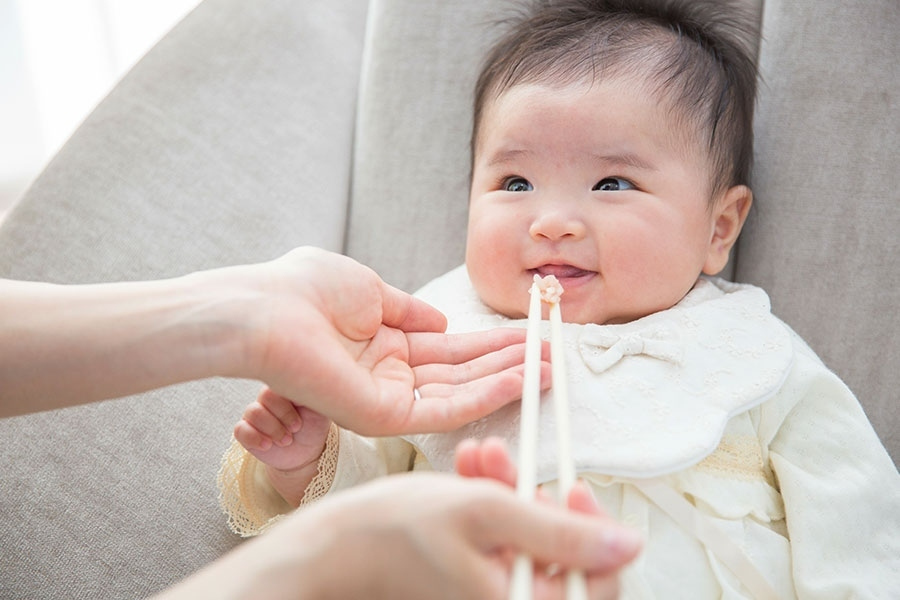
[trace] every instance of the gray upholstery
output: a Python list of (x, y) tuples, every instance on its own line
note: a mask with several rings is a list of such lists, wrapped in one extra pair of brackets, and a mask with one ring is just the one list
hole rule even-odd
[(761, 285), (771, 294), (774, 312), (789, 323), (854, 391), (897, 464), (900, 452), (900, 234), (900, 5), (896, 0), (873, 0), (859, 3), (765, 0), (760, 68), (763, 78), (756, 118), (755, 212), (741, 238), (736, 261), (735, 279)]
[[(496, 30), (491, 24), (511, 2), (381, 0), (368, 11), (366, 0), (266, 0), (206, 0), (137, 65), (65, 146), (0, 228), (0, 277), (75, 282), (165, 277), (203, 268), (271, 258), (301, 243), (343, 250), (375, 268), (391, 282), (410, 290), (462, 260), (465, 233), (470, 91), (479, 56)], [(747, 0), (764, 24), (760, 58), (764, 78), (757, 119), (756, 208), (733, 261), (735, 279), (763, 285), (770, 291), (775, 308), (855, 390), (896, 461), (900, 456), (900, 421), (895, 410), (900, 382), (900, 321), (892, 309), (900, 305), (900, 261), (896, 260), (900, 222), (899, 174), (900, 10), (895, 0), (854, 3), (789, 0)], [(0, 598), (133, 598), (146, 596), (193, 571), (235, 545), (216, 504), (215, 471), (235, 420), (258, 389), (258, 383), (217, 379), (172, 387), (123, 400), (0, 421)]]

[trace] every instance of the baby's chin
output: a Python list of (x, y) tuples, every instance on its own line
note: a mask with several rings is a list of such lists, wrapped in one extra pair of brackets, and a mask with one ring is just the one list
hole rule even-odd
[(598, 302), (591, 302), (588, 307), (583, 303), (573, 299), (567, 304), (564, 295), (560, 304), (561, 315), (563, 322), (584, 325), (588, 324), (605, 325), (623, 324), (631, 322), (641, 318), (647, 315), (641, 314), (615, 314), (608, 311), (598, 311)]
[[(504, 302), (482, 297), (482, 302), (492, 310), (497, 313), (513, 320), (528, 319), (528, 294), (526, 293), (525, 301), (520, 303)], [(575, 324), (606, 324), (598, 320), (599, 316), (592, 314), (588, 311), (580, 310), (578, 306), (566, 306), (565, 298), (559, 303), (563, 322)], [(547, 320), (549, 316), (549, 305), (542, 301), (542, 319)]]
[(498, 314), (513, 320), (526, 319), (528, 308), (528, 294), (526, 290), (524, 301), (516, 302), (504, 297), (496, 297), (489, 294), (481, 293), (476, 284), (475, 289), (482, 303), (494, 312)]
[(561, 314), (563, 322), (583, 325), (588, 324), (609, 324), (609, 322), (604, 320), (602, 316), (593, 314), (586, 311), (579, 311), (577, 307), (567, 307), (565, 303), (561, 301), (560, 306)]

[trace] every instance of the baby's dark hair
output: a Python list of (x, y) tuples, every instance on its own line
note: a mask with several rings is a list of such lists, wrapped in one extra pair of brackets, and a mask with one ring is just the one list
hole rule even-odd
[(757, 76), (754, 53), (756, 34), (754, 20), (741, 10), (741, 5), (719, 0), (537, 0), (526, 14), (512, 22), (511, 28), (490, 50), (475, 87), (474, 118), (471, 147), (474, 158), (481, 119), (486, 105), (511, 88), (521, 84), (564, 84), (601, 82), (608, 77), (636, 76), (668, 106), (670, 116), (705, 143), (713, 168), (712, 194), (734, 185), (749, 184), (753, 150), (752, 123)]

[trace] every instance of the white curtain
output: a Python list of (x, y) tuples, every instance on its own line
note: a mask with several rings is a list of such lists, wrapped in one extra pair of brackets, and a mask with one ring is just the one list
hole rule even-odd
[(0, 217), (91, 110), (127, 70), (169, 29), (198, 4), (200, 0), (0, 0)]

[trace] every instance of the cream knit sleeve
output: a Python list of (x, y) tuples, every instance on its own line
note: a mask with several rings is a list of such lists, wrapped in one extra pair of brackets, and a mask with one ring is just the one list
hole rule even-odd
[(791, 548), (795, 590), (799, 599), (897, 598), (900, 583), (900, 475), (852, 392), (814, 357), (804, 356), (798, 352), (792, 379), (785, 386), (785, 394), (792, 400), (780, 414), (768, 417), (777, 428), (769, 433), (767, 417), (763, 415), (761, 432), (770, 436), (769, 457), (783, 498)]

